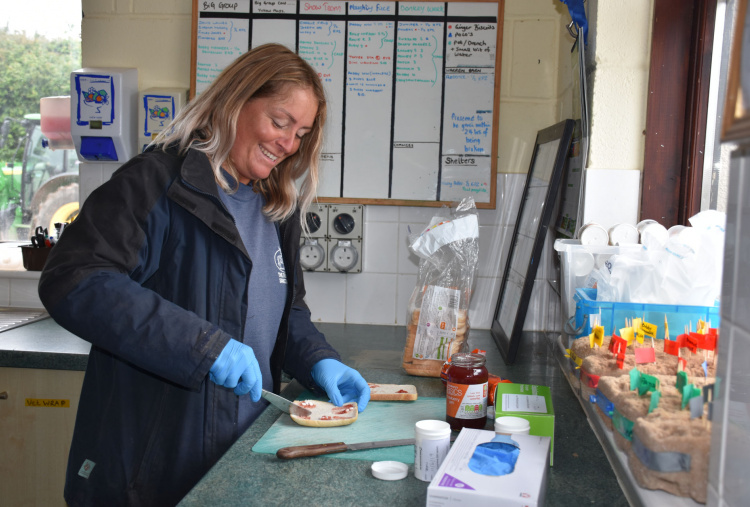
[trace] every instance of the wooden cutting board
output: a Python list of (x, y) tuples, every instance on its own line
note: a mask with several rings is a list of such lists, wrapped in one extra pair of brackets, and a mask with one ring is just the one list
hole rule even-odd
[[(446, 398), (420, 398), (414, 401), (389, 402), (383, 401), (370, 401), (365, 411), (359, 414), (357, 421), (347, 426), (324, 428), (314, 428), (301, 426), (292, 421), (288, 414), (282, 414), (252, 448), (254, 452), (275, 454), (278, 448), (301, 445), (343, 442), (348, 444), (373, 441), (414, 438), (414, 428), (417, 421), (428, 419), (445, 420)], [(383, 461), (392, 460), (410, 464), (414, 463), (414, 446), (404, 446), (338, 453), (324, 456), (332, 458)], [(304, 392), (296, 399), (314, 399), (310, 392)]]

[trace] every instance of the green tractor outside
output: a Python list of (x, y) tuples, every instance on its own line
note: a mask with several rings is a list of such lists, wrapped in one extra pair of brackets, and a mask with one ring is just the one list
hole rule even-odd
[(40, 114), (30, 114), (21, 119), (6, 118), (0, 127), (0, 148), (7, 145), (9, 134), (14, 125), (20, 126), (24, 131), (17, 139), (17, 144), (9, 160), (1, 160), (2, 170), (0, 177), (0, 239), (11, 240), (28, 240), (34, 229), (39, 226), (53, 232), (55, 223), (70, 222), (77, 217), (79, 208), (79, 187), (78, 160), (74, 149), (51, 150), (46, 145), (46, 140), (40, 131)]

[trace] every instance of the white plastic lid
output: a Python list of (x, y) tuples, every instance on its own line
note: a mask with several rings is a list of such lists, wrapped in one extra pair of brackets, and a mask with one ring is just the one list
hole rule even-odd
[(649, 248), (659, 248), (665, 245), (669, 239), (669, 234), (666, 228), (662, 225), (656, 222), (647, 224), (640, 229), (640, 243)]
[(599, 224), (589, 223), (583, 226), (579, 231), (579, 238), (582, 245), (595, 245), (606, 246), (609, 242), (609, 236), (607, 230)]
[(495, 432), (502, 434), (529, 434), (530, 429), (530, 425), (529, 421), (520, 417), (508, 416), (504, 416), (496, 419), (494, 424)]
[(417, 438), (436, 439), (449, 438), (451, 431), (450, 425), (448, 422), (439, 420), (424, 420), (416, 422), (415, 426), (415, 434)]
[(395, 461), (379, 461), (372, 464), (371, 469), (373, 476), (381, 480), (387, 480), (391, 481), (396, 480), (400, 480), (404, 478), (408, 475), (408, 466), (407, 464)]
[(620, 223), (612, 226), (609, 230), (609, 242), (611, 245), (638, 244), (640, 238), (638, 230), (635, 226), (627, 223)]

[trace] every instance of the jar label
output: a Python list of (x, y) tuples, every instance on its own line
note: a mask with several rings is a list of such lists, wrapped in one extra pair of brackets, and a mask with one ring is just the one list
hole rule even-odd
[(487, 410), (488, 383), (465, 385), (448, 382), (446, 390), (447, 407), (447, 415), (454, 418), (461, 419), (478, 419), (486, 416)]

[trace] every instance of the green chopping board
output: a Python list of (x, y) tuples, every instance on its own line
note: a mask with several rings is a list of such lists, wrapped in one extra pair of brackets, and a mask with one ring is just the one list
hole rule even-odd
[[(288, 414), (282, 414), (252, 448), (253, 452), (275, 454), (278, 449), (291, 446), (340, 442), (349, 444), (373, 441), (414, 438), (415, 423), (421, 420), (430, 419), (445, 420), (446, 398), (420, 398), (413, 401), (370, 401), (365, 409), (351, 425), (327, 428), (316, 428), (301, 426), (292, 421)], [(331, 458), (382, 461), (394, 460), (409, 464), (414, 463), (414, 445), (346, 452), (324, 455)], [(316, 398), (309, 392), (304, 392), (296, 399), (312, 399)]]

